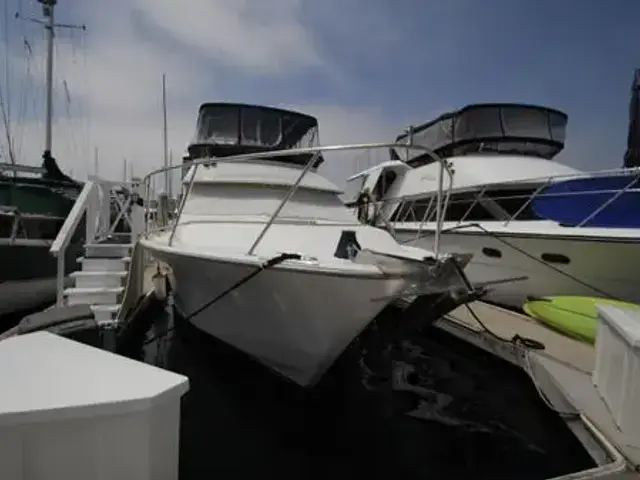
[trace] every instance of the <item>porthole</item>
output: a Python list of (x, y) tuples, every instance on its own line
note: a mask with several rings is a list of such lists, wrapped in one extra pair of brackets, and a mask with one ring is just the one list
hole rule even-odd
[(491, 258), (501, 258), (502, 254), (500, 250), (493, 248), (488, 247), (484, 247), (482, 250), (483, 254)]
[(570, 258), (562, 254), (550, 253), (543, 253), (541, 256), (542, 260), (549, 263), (561, 264), (566, 265), (570, 263)]

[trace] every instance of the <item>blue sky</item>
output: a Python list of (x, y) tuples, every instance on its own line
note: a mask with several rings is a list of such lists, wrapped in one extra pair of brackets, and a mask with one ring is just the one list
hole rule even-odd
[[(372, 0), (110, 0), (58, 0), (57, 20), (88, 24), (87, 34), (59, 32), (56, 60), (57, 151), (63, 165), (81, 175), (92, 169), (93, 146), (100, 147), (101, 173), (120, 177), (122, 156), (140, 172), (160, 163), (160, 74), (165, 72), (168, 80), (170, 145), (177, 157), (191, 136), (198, 104), (205, 101), (228, 100), (294, 106), (319, 116), (322, 143), (392, 140), (408, 123), (421, 123), (448, 109), (485, 101), (537, 103), (558, 108), (570, 114), (567, 147), (559, 159), (584, 169), (620, 166), (625, 145), (630, 83), (634, 67), (640, 67), (640, 3), (624, 0), (606, 3), (594, 0), (398, 0), (384, 2)], [(26, 14), (40, 12), (34, 1), (7, 0), (9, 14), (10, 76), (13, 111), (17, 113), (22, 98), (42, 99), (42, 36), (37, 25), (24, 25), (12, 18), (18, 7)], [(41, 138), (41, 111), (36, 104), (15, 127), (23, 137)], [(30, 81), (25, 80), (24, 54), (19, 39), (24, 34), (35, 49)], [(36, 163), (38, 140), (23, 143), (24, 162)], [(330, 171), (335, 180), (352, 170), (341, 166)], [(72, 102), (67, 105), (62, 80), (68, 85)], [(6, 42), (3, 11), (0, 36)], [(74, 137), (75, 147), (66, 146), (67, 137)]]

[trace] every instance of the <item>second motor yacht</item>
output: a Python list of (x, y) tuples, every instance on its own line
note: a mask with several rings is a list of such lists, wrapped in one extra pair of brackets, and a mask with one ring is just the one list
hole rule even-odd
[[(474, 254), (466, 273), (473, 283), (493, 284), (485, 299), (519, 309), (527, 298), (560, 295), (594, 296), (640, 302), (640, 292), (637, 288), (640, 274), (632, 259), (640, 256), (640, 231), (637, 227), (637, 208), (626, 208), (637, 204), (640, 170), (636, 168), (586, 173), (557, 161), (556, 157), (564, 148), (567, 115), (559, 110), (533, 105), (511, 104), (475, 104), (440, 116), (399, 136), (396, 144), (423, 144), (449, 163), (445, 170), (424, 152), (396, 146), (391, 149), (389, 160), (360, 172), (349, 179), (351, 190), (369, 195), (372, 207), (361, 213), (365, 222), (383, 227), (391, 222), (400, 243), (432, 249), (436, 230), (442, 232), (441, 249)], [(437, 221), (437, 194), (439, 183), (450, 189), (441, 222)]]

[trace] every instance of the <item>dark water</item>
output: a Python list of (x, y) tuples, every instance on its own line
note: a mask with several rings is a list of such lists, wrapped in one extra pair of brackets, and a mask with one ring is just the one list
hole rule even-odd
[[(562, 421), (543, 404), (526, 375), (518, 369), (435, 328), (429, 328), (370, 364), (383, 365), (373, 375), (361, 363), (361, 349), (354, 346), (311, 392), (307, 392), (276, 377), (244, 356), (187, 325), (180, 325), (176, 333), (146, 351), (147, 360), (190, 377), (190, 390), (182, 400), (180, 480), (242, 478), (387, 478), (402, 479), (501, 478), (542, 479), (592, 467), (593, 463)], [(391, 387), (393, 376), (404, 371), (415, 386), (417, 393), (393, 391)]]

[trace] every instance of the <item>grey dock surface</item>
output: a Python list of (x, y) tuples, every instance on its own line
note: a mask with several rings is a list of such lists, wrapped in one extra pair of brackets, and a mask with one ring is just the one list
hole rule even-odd
[[(640, 479), (640, 446), (632, 445), (615, 424), (607, 407), (592, 383), (591, 376), (595, 361), (595, 348), (591, 345), (564, 336), (544, 326), (527, 316), (481, 302), (475, 302), (470, 306), (478, 317), (493, 334), (509, 341), (516, 335), (543, 342), (545, 350), (526, 350), (514, 343), (502, 341), (484, 330), (463, 305), (436, 323), (437, 327), (501, 357), (523, 368), (557, 411), (577, 414), (572, 418), (567, 418), (567, 423), (599, 464), (609, 463), (609, 470), (584, 472), (569, 478), (611, 478)], [(609, 452), (603, 456), (602, 450), (608, 450), (607, 443), (625, 458), (616, 458), (616, 452)], [(620, 460), (625, 460), (628, 464), (623, 471), (619, 468)], [(604, 437), (599, 439), (599, 432)]]

